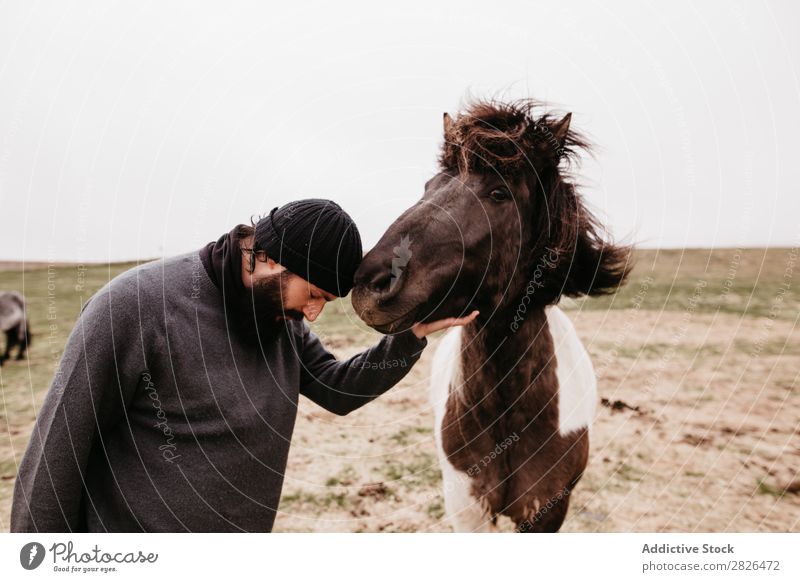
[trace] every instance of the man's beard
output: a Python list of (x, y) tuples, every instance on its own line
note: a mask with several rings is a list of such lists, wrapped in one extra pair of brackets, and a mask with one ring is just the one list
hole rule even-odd
[(253, 281), (253, 288), (245, 288), (242, 296), (237, 298), (232, 306), (233, 315), (238, 323), (237, 327), (246, 335), (248, 341), (259, 342), (263, 343), (272, 341), (288, 328), (289, 320), (302, 321), (304, 315), (301, 311), (285, 309), (284, 292), (290, 275), (284, 272)]

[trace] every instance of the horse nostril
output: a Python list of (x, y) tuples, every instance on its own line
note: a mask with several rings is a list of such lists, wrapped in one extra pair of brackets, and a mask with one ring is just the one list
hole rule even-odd
[(374, 275), (368, 284), (369, 289), (376, 293), (384, 293), (389, 290), (391, 283), (391, 273), (389, 269), (382, 269)]

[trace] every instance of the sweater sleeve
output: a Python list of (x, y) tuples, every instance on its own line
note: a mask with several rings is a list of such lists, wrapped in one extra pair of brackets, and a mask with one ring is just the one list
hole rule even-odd
[(118, 292), (113, 281), (87, 301), (68, 339), (59, 365), (33, 429), (29, 443), (20, 465), (13, 496), (10, 528), (12, 532), (72, 532), (85, 530), (83, 504), (92, 502), (84, 498), (84, 475), (93, 446), (102, 445), (102, 431), (120, 422), (123, 417), (125, 403), (130, 401), (137, 384), (134, 375), (129, 372), (142, 358), (140, 330), (136, 297), (126, 301), (126, 293)]
[(385, 336), (373, 347), (347, 360), (340, 361), (324, 347), (317, 336), (304, 324), (304, 341), (302, 353), (300, 393), (304, 395), (327, 410), (339, 415), (346, 415), (379, 396), (400, 381), (417, 361), (427, 343), (427, 338), (419, 339), (409, 330), (393, 336)]

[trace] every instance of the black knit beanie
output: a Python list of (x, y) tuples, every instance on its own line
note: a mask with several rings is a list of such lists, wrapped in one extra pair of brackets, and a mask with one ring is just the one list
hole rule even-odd
[(273, 210), (256, 224), (254, 249), (266, 251), (267, 255), (290, 271), (326, 291), (340, 297), (346, 296), (352, 288), (354, 275), (362, 258), (362, 246), (359, 231), (350, 216), (337, 204), (330, 200), (318, 199), (307, 199), (289, 203)]

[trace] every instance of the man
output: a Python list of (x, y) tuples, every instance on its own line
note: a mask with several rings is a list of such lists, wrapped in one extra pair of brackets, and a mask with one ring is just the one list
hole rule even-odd
[[(116, 277), (88, 301), (71, 335), (19, 469), (11, 515), (11, 531), (271, 531), (277, 509), (300, 393), (335, 414), (347, 414), (385, 392), (403, 377), (420, 356), (428, 333), (453, 325), (463, 325), (474, 317), (415, 325), (411, 330), (384, 338), (370, 349), (342, 363), (327, 351), (302, 319), (315, 320), (328, 301), (348, 294), (362, 254), (360, 236), (351, 218), (335, 203), (323, 200), (302, 200), (274, 210), (253, 227), (239, 226), (198, 252), (140, 266)], [(375, 366), (383, 361), (406, 359), (408, 367)]]

